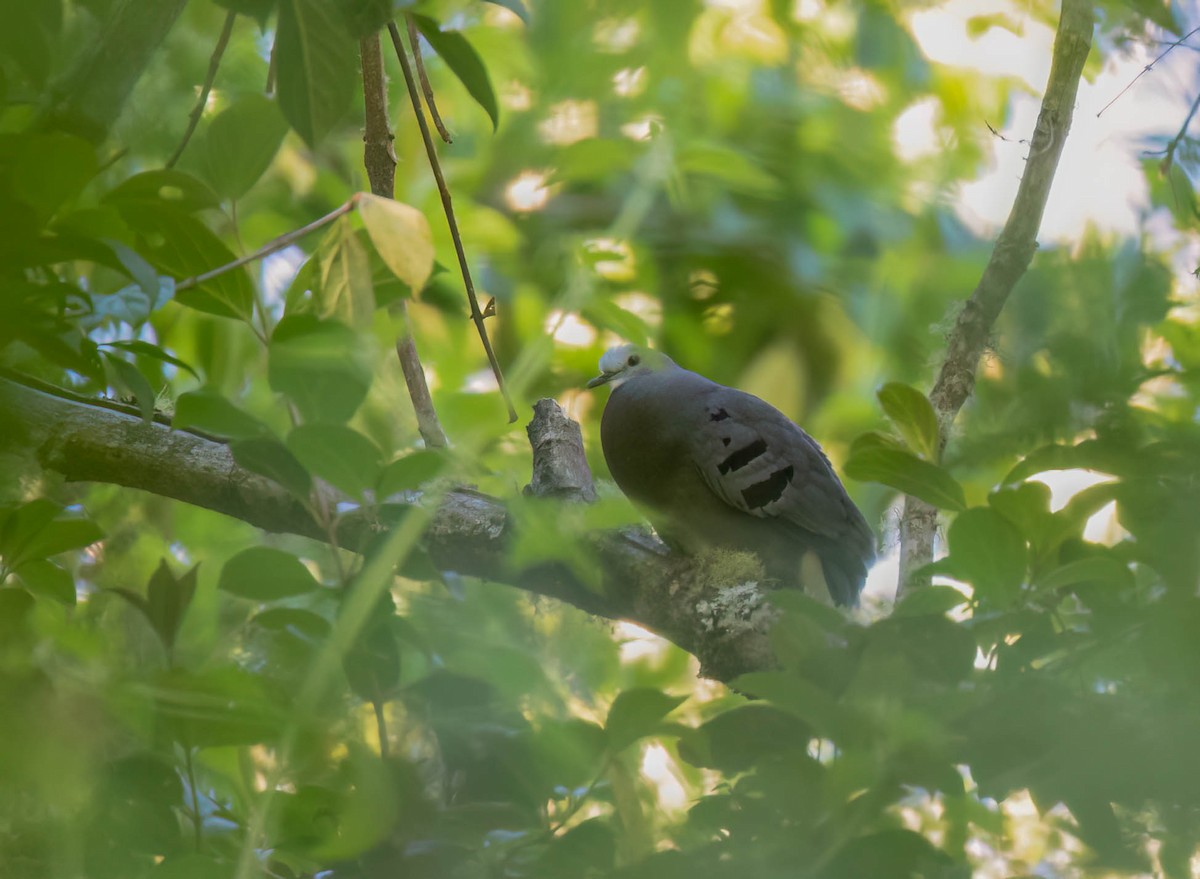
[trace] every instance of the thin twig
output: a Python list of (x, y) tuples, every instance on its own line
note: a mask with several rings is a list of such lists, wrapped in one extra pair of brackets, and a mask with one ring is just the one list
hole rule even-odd
[(386, 761), (389, 756), (389, 744), (388, 731), (385, 713), (385, 702), (378, 698), (372, 700), (372, 704), (375, 716), (377, 728), (377, 733), (379, 741), (379, 752), (381, 760)]
[[(364, 93), (364, 163), (373, 195), (385, 198), (393, 198), (396, 160), (388, 111), (387, 89), (384, 77), (380, 38), (378, 34), (360, 40), (360, 54)], [(407, 302), (401, 298), (396, 309), (403, 327), (396, 341), (397, 354), (417, 420), (418, 429), (427, 447), (442, 448), (448, 446), (448, 440), (436, 412), (408, 318)]]
[(199, 798), (192, 749), (190, 744), (184, 743), (185, 759), (185, 765), (191, 796), (192, 823), (194, 840), (194, 848), (196, 852), (201, 852), (203, 837), (203, 821), (200, 811)]
[(264, 92), (268, 97), (274, 96), (276, 85), (277, 68), (276, 45), (274, 42), (272, 46), (268, 64), (267, 78), (265, 83)]
[(484, 324), (485, 318), (480, 310), (466, 255), (453, 210), (451, 196), (442, 173), (435, 146), (422, 110), (420, 98), (399, 30), (394, 22), (389, 22), (388, 28), (403, 74), (431, 168), (436, 181), (463, 278), (470, 307), (471, 317), (475, 324), (490, 365), (507, 408), (510, 423), (516, 422), (518, 417)]
[[(942, 447), (946, 444), (951, 423), (974, 389), (976, 370), (994, 323), (1014, 287), (1029, 266), (1037, 247), (1036, 239), (1051, 186), (1071, 122), (1083, 66), (1091, 46), (1094, 16), (1090, 0), (1064, 0), (1054, 45), (1052, 65), (1024, 171), (1010, 214), (977, 286), (964, 305), (947, 340), (947, 352), (938, 377), (929, 397), (939, 418)], [(932, 506), (908, 495), (900, 525), (900, 574), (897, 601), (907, 587), (916, 584), (915, 573), (931, 562), (938, 511)]]
[(1192, 36), (1200, 31), (1199, 26), (1169, 45), (1163, 52), (1147, 65), (1111, 100), (1096, 114), (1098, 118), (1128, 91), (1143, 75), (1147, 73), (1168, 54)]
[(229, 42), (237, 15), (236, 11), (230, 10), (226, 15), (223, 27), (211, 56), (207, 73), (198, 99), (190, 114), (187, 127), (180, 143), (166, 164), (166, 168), (173, 168), (180, 158), (196, 129), (204, 110), (218, 71), (222, 57)]
[(437, 107), (433, 90), (428, 78), (420, 49), (419, 36), (414, 16), (410, 13), (404, 15), (406, 23), (409, 41), (412, 48), (414, 65), (418, 76), (424, 98), (432, 120), (440, 136), (445, 143), (449, 144), (453, 142), (451, 136), (445, 127)]
[(1160, 172), (1166, 174), (1170, 171), (1176, 150), (1183, 139), (1192, 121), (1200, 107), (1200, 94), (1199, 92), (1177, 134), (1167, 146), (1164, 159), (1160, 164)]
[(260, 259), (285, 248), (300, 239), (353, 210), (357, 203), (357, 198), (353, 197), (330, 213), (298, 229), (292, 231), (269, 242), (254, 252), (202, 274), (184, 279), (178, 282), (175, 287), (176, 292), (192, 288), (230, 271)]

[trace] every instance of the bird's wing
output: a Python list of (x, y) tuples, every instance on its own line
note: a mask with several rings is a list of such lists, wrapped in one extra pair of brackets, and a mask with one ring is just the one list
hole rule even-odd
[(756, 517), (785, 520), (810, 532), (847, 544), (861, 559), (872, 557), (874, 538), (862, 515), (850, 500), (818, 443), (769, 404), (750, 394), (719, 386), (704, 401), (704, 418), (692, 435), (691, 448), (693, 461), (710, 489), (731, 506)]

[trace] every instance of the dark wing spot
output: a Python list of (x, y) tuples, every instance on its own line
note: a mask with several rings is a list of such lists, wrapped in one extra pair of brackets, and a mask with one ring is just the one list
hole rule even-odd
[(794, 474), (794, 468), (790, 465), (772, 473), (767, 479), (750, 486), (742, 491), (742, 497), (749, 509), (758, 509), (780, 499), (784, 491), (790, 483)]
[(731, 443), (731, 439), (727, 437), (723, 437), (722, 440), (723, 445), (727, 446)]
[(748, 445), (734, 452), (718, 465), (719, 474), (724, 475), (731, 471), (735, 471), (747, 465), (767, 451), (767, 444), (762, 438), (758, 438)]
[(718, 422), (726, 419), (730, 417), (728, 413), (722, 407), (710, 413), (710, 420), (714, 422)]

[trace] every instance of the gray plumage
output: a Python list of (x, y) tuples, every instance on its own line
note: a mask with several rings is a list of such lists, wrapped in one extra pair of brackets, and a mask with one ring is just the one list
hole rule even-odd
[(874, 554), (874, 537), (865, 519), (849, 498), (818, 443), (776, 409), (753, 395), (723, 386), (678, 366), (664, 354), (628, 344), (608, 351), (600, 361), (601, 374), (587, 386), (613, 385), (601, 421), (601, 442), (611, 474), (624, 493), (645, 510), (664, 541), (692, 554), (708, 546), (751, 550), (760, 556), (769, 575), (786, 586), (811, 586), (815, 567), (804, 556), (815, 553), (829, 593), (838, 604), (855, 604)]

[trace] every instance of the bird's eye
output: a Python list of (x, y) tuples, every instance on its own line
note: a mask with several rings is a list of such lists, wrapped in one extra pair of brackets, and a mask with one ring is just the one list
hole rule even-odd
[(635, 354), (634, 355), (630, 355), (627, 362), (629, 366), (637, 366), (640, 362), (640, 357)]

